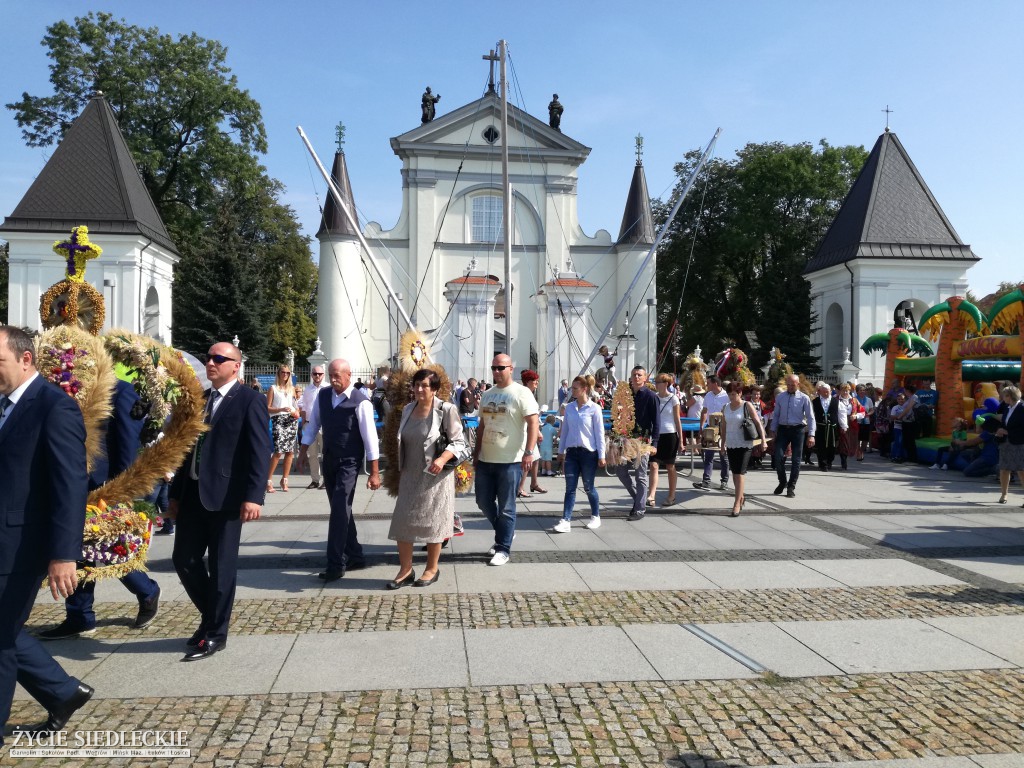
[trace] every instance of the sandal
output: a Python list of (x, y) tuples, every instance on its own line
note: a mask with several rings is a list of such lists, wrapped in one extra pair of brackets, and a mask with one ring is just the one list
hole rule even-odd
[(668, 497), (662, 505), (662, 507), (667, 507), (672, 506), (676, 504), (676, 499), (673, 497)]
[(273, 485), (270, 481), (267, 481), (266, 493), (275, 493), (276, 491)]
[(535, 487), (531, 487), (530, 491), (534, 493), (545, 494), (548, 492), (544, 489), (538, 486)]
[(280, 483), (280, 485), (282, 492), (289, 492), (288, 483), (288, 478), (283, 478)]
[(516, 498), (531, 498), (531, 494), (523, 492), (517, 492), (516, 496), (518, 497)]

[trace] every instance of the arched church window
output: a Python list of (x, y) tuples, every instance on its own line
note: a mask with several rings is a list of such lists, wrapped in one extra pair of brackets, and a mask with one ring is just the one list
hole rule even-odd
[(472, 242), (487, 243), (498, 243), (503, 242), (503, 201), (501, 195), (481, 195), (472, 198), (471, 227), (471, 236)]
[(143, 334), (162, 341), (160, 334), (160, 309), (158, 292), (154, 286), (150, 286), (147, 292), (144, 310)]

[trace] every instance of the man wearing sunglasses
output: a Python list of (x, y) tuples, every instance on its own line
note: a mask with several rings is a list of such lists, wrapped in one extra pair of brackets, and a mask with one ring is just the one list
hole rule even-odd
[[(307, 489), (325, 488), (322, 481), (320, 459), (323, 447), (322, 440), (322, 430), (318, 430), (309, 445), (302, 445), (300, 452), (300, 463), (308, 461), (311, 479)], [(300, 413), (304, 425), (308, 423), (313, 404), (321, 389), (330, 386), (326, 379), (323, 365), (317, 365), (312, 368), (311, 375), (312, 381), (303, 391), (300, 403)]]
[[(264, 499), (272, 449), (266, 397), (237, 381), (241, 358), (240, 350), (229, 342), (214, 343), (206, 357), (206, 374), (212, 386), (207, 395), (205, 420), (211, 428), (201, 436), (174, 477), (169, 494), (169, 514), (178, 519), (172, 561), (186, 592), (202, 616), (198, 629), (186, 643), (188, 650), (182, 661), (206, 659), (224, 648), (233, 605), (241, 530), (244, 522), (258, 519)], [(208, 554), (209, 568), (203, 558)]]
[(513, 363), (508, 355), (497, 355), (492, 362), (491, 369), (495, 386), (484, 393), (479, 406), (480, 417), (474, 452), (476, 503), (495, 529), (495, 542), (489, 553), (492, 557), (489, 565), (502, 566), (508, 562), (516, 524), (516, 493), (524, 473), (528, 473), (534, 460), (534, 452), (539, 436), (539, 408), (536, 398), (528, 388), (513, 381)]

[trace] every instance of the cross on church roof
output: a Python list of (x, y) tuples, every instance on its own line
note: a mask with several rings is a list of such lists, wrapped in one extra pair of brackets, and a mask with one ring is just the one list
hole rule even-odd
[(342, 121), (338, 121), (336, 128), (336, 136), (337, 148), (339, 152), (342, 151), (342, 145), (344, 144), (345, 132), (345, 127)]
[(886, 123), (885, 130), (889, 132), (889, 115), (894, 111), (889, 108), (887, 103), (886, 108), (882, 110), (886, 115)]
[(642, 135), (638, 133), (635, 138), (636, 150), (636, 165), (642, 165), (643, 143), (643, 139)]
[(487, 55), (483, 55), (481, 59), (489, 61), (489, 68), (488, 91), (493, 93), (495, 90), (495, 83), (494, 72), (495, 64), (500, 58), (492, 48)]

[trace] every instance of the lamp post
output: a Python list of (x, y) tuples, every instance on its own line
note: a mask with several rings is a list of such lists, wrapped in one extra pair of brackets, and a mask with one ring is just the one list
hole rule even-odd
[(108, 317), (108, 323), (110, 327), (114, 327), (116, 323), (115, 314), (115, 295), (117, 283), (116, 277), (110, 277), (108, 278), (104, 278), (103, 283), (104, 288), (110, 288), (110, 303)]

